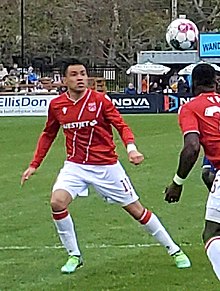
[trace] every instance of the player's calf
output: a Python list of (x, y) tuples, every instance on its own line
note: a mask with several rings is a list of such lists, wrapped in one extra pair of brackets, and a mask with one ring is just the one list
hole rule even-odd
[(220, 224), (215, 222), (209, 221), (206, 220), (205, 227), (203, 234), (203, 240), (205, 244), (205, 250), (209, 260), (211, 263), (214, 271), (218, 279), (220, 280), (220, 232)]

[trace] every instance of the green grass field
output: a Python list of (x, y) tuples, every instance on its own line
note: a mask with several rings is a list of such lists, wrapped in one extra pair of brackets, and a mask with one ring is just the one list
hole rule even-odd
[(141, 227), (137, 222), (133, 220), (116, 205), (108, 205), (91, 189), (89, 198), (79, 198), (71, 204), (70, 211), (75, 221), (79, 240), (85, 263), (84, 267), (71, 275), (64, 275), (60, 274), (60, 268), (67, 258), (65, 251), (60, 246), (51, 217), (49, 201), (51, 187), (65, 158), (63, 135), (60, 133), (46, 159), (36, 174), (20, 189), (20, 176), (27, 166), (32, 157), (38, 137), (44, 125), (45, 118), (21, 117), (0, 118), (1, 145), (0, 190), (1, 195), (0, 212), (0, 290), (55, 290), (59, 291), (66, 290), (94, 291), (106, 290), (153, 291), (208, 291), (220, 290), (219, 283), (215, 277), (205, 254), (201, 238), (204, 220), (204, 211), (207, 192), (200, 179), (202, 152), (200, 159), (185, 184), (184, 192), (180, 204), (170, 205), (165, 202), (162, 192), (167, 184), (171, 181), (177, 165), (177, 159), (182, 143), (182, 138), (177, 124), (177, 115), (132, 115), (124, 117), (135, 133), (138, 148), (145, 156), (144, 164), (136, 167), (128, 163), (127, 155), (117, 134), (115, 140), (119, 157), (141, 198), (142, 203), (157, 214), (173, 237), (182, 247), (190, 257), (192, 262), (192, 269), (178, 270), (164, 249), (157, 244)]

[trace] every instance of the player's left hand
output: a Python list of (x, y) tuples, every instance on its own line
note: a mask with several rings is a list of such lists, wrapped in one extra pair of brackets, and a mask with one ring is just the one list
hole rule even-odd
[(183, 187), (182, 185), (178, 185), (173, 182), (172, 182), (170, 186), (166, 188), (164, 192), (165, 196), (165, 201), (167, 201), (169, 203), (174, 203), (179, 201), (182, 191)]
[(139, 165), (144, 159), (143, 153), (142, 155), (140, 152), (133, 150), (128, 153), (128, 158), (130, 162), (136, 165)]

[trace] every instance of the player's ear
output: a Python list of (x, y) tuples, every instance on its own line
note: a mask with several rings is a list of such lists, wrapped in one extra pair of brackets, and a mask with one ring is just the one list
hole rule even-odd
[(67, 82), (67, 79), (64, 75), (63, 80), (63, 82), (66, 86)]

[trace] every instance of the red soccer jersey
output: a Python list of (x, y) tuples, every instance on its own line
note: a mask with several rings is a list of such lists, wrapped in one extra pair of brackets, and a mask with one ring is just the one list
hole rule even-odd
[(103, 165), (113, 164), (117, 162), (118, 155), (115, 152), (115, 146), (113, 139), (112, 125), (117, 129), (125, 145), (129, 143), (134, 143), (134, 137), (132, 132), (108, 97), (101, 93), (87, 89), (85, 95), (76, 102), (70, 99), (68, 93), (64, 93), (58, 97), (51, 100), (48, 112), (48, 116), (46, 125), (38, 141), (37, 147), (32, 161), (30, 165), (36, 168), (40, 165), (44, 157), (45, 157), (61, 126), (63, 130), (66, 140), (66, 144), (67, 160), (72, 162), (84, 164)]
[(206, 157), (212, 162), (215, 168), (220, 169), (220, 95), (214, 92), (208, 93), (203, 93), (199, 95), (188, 103), (184, 104), (180, 109), (179, 114), (179, 123), (182, 131), (184, 135), (190, 132), (198, 132), (201, 145), (203, 146)]

